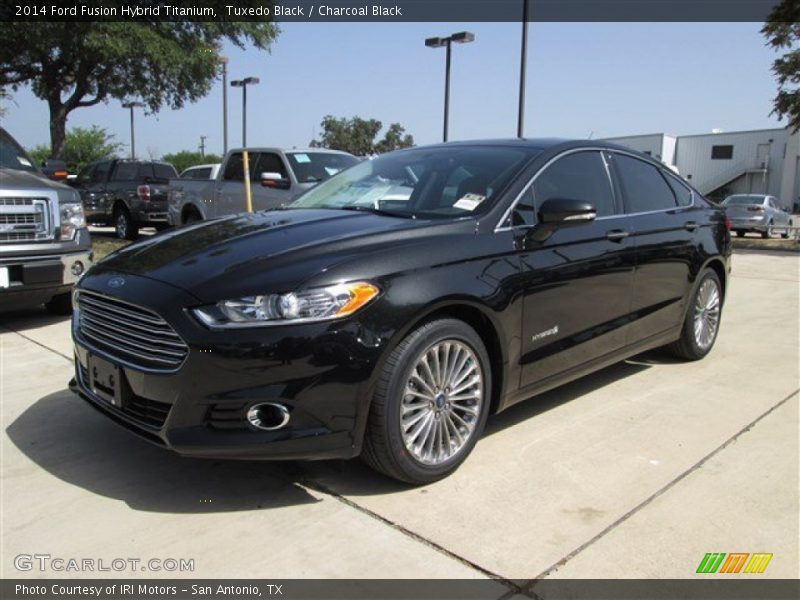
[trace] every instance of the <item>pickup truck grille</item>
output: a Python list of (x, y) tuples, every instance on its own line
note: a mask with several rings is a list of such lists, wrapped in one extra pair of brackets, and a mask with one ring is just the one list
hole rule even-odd
[(132, 366), (150, 370), (172, 371), (179, 367), (188, 353), (187, 345), (165, 320), (151, 310), (110, 297), (82, 290), (78, 294), (78, 327), (80, 336), (87, 342), (98, 349)]
[(52, 239), (53, 233), (52, 221), (49, 208), (50, 204), (47, 198), (8, 197), (0, 198), (0, 243), (7, 242), (36, 241)]

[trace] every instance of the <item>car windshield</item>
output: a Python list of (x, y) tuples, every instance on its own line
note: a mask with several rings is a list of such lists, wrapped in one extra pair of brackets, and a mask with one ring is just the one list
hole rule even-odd
[(297, 179), (298, 183), (307, 183), (323, 181), (340, 172), (358, 163), (359, 159), (351, 155), (328, 152), (292, 152), (286, 154)]
[(30, 158), (22, 147), (18, 144), (4, 131), (0, 129), (0, 167), (18, 170), (37, 172), (37, 169)]
[(764, 196), (754, 196), (741, 195), (737, 196), (732, 196), (726, 199), (725, 206), (742, 205), (759, 205), (763, 204), (764, 200)]
[(288, 208), (319, 208), (380, 211), (408, 217), (443, 218), (455, 218), (486, 211), (503, 189), (538, 151), (533, 148), (488, 146), (454, 146), (405, 150), (388, 154), (361, 163), (335, 176), (311, 190), (292, 203)]

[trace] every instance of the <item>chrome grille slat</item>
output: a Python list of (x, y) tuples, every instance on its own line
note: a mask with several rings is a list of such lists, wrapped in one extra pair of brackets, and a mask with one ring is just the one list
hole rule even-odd
[(78, 327), (80, 336), (97, 349), (133, 366), (151, 370), (173, 370), (181, 364), (188, 353), (187, 345), (168, 323), (156, 313), (146, 308), (100, 294), (81, 290), (78, 295)]
[(2, 197), (0, 201), (0, 242), (25, 241), (36, 241), (54, 238), (53, 219), (51, 215), (51, 204), (48, 198), (18, 197)]

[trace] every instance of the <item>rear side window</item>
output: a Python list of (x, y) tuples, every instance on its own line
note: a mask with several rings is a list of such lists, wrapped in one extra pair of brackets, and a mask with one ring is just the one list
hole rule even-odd
[(197, 168), (195, 169), (190, 169), (184, 172), (181, 176), (181, 178), (188, 179), (209, 179), (211, 172), (211, 168)]
[(693, 203), (692, 192), (688, 187), (681, 183), (674, 177), (664, 173), (664, 177), (672, 190), (677, 200), (678, 206), (689, 206)]
[(91, 174), (91, 183), (102, 183), (106, 181), (111, 167), (111, 162), (99, 162), (95, 167)]
[(129, 162), (118, 162), (113, 177), (113, 181), (131, 181), (139, 179), (140, 175), (139, 170), (139, 163)]
[[(589, 202), (595, 206), (598, 217), (613, 215), (615, 211), (614, 199), (606, 169), (600, 153), (596, 151), (587, 151), (571, 154), (557, 160), (538, 175), (532, 187), (536, 213), (547, 199), (560, 198)], [(526, 221), (529, 217), (521, 215)]]
[(649, 212), (674, 208), (678, 205), (675, 196), (671, 188), (660, 173), (658, 168), (643, 161), (626, 155), (614, 154), (614, 162), (624, 191), (626, 203), (626, 212), (631, 213)]
[(154, 163), (152, 166), (154, 177), (157, 179), (166, 179), (177, 178), (177, 173), (171, 165), (163, 163)]

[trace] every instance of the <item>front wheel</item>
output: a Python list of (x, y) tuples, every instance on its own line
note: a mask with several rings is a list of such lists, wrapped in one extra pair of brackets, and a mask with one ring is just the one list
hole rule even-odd
[(773, 236), (774, 232), (773, 228), (773, 224), (771, 221), (768, 226), (765, 230), (761, 232), (762, 239), (768, 239)]
[(448, 476), (460, 466), (473, 449), (485, 426), (490, 404), (491, 372), (486, 348), (478, 334), (464, 322), (455, 319), (443, 318), (426, 323), (410, 333), (389, 356), (383, 368), (371, 406), (362, 457), (372, 468), (401, 481), (414, 484), (427, 484)]
[(714, 345), (718, 333), (721, 316), (722, 302), (722, 286), (716, 273), (711, 269), (707, 269), (701, 273), (690, 301), (679, 339), (667, 347), (671, 352), (681, 358), (689, 360), (699, 360), (708, 354)]

